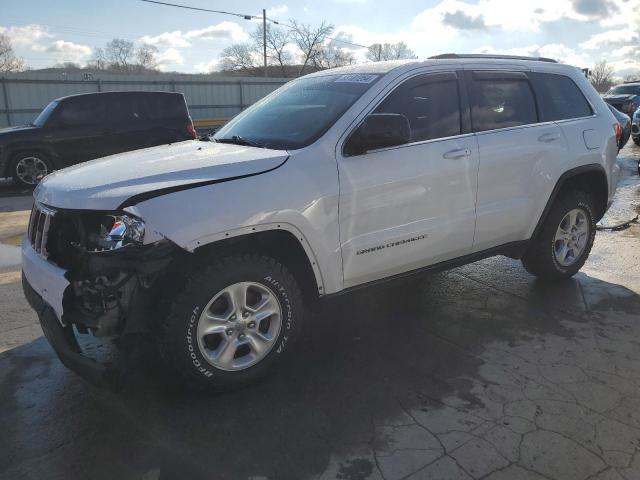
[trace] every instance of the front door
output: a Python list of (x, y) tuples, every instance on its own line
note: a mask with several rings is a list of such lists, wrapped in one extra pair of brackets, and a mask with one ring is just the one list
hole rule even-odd
[(433, 264), (470, 253), (473, 242), (478, 161), (478, 149), (475, 137), (466, 131), (461, 110), (461, 88), (455, 72), (440, 72), (412, 77), (399, 85), (371, 113), (395, 113), (407, 116), (411, 129), (411, 141), (403, 145), (380, 149), (353, 156), (339, 156), (340, 194), (339, 217), (345, 288)]

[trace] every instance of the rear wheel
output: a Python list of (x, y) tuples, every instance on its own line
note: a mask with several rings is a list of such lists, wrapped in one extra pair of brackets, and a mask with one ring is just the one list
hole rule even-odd
[(522, 259), (522, 263), (529, 272), (543, 279), (559, 279), (571, 277), (580, 270), (588, 257), (594, 241), (596, 229), (593, 204), (591, 198), (583, 192), (576, 191), (563, 193), (553, 205), (538, 234)]
[(39, 152), (21, 152), (13, 157), (11, 165), (11, 172), (15, 184), (22, 187), (32, 187), (38, 184), (46, 175), (52, 171), (51, 161), (45, 155)]
[(296, 281), (283, 265), (271, 258), (256, 255), (235, 255), (219, 260), (212, 265), (196, 271), (172, 303), (170, 312), (164, 323), (159, 340), (166, 363), (182, 381), (198, 389), (221, 390), (239, 387), (254, 381), (270, 372), (281, 359), (297, 336), (303, 315), (302, 297)]

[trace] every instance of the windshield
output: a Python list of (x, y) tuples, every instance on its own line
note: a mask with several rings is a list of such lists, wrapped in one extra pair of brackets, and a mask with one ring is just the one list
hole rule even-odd
[(295, 149), (304, 147), (312, 143), (325, 133), (357, 99), (378, 80), (379, 75), (365, 74), (348, 74), (305, 78), (290, 82), (266, 98), (245, 111), (220, 130), (213, 138), (217, 141), (232, 141), (275, 149)]
[(37, 117), (32, 124), (33, 125), (39, 127), (43, 127), (50, 116), (58, 104), (58, 101), (51, 101)]
[(617, 86), (609, 90), (607, 93), (611, 95), (636, 95), (640, 94), (640, 86), (636, 85), (627, 85), (625, 86)]

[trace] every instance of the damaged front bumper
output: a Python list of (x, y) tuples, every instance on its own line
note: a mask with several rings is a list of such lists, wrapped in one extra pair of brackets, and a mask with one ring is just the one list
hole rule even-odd
[(161, 281), (165, 279), (170, 264), (182, 250), (167, 240), (148, 245), (133, 245), (110, 251), (80, 251), (64, 269), (45, 258), (34, 249), (27, 237), (22, 244), (23, 286), (24, 294), (32, 308), (37, 312), (45, 336), (64, 365), (95, 385), (117, 388), (122, 371), (119, 365), (101, 363), (85, 355), (76, 337), (76, 333), (91, 333), (97, 337), (121, 337), (128, 334), (148, 331), (153, 306), (157, 304), (156, 298)]

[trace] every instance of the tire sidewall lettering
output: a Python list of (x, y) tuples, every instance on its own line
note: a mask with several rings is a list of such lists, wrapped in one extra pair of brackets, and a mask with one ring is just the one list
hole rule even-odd
[[(283, 321), (278, 341), (269, 354), (260, 362), (252, 367), (257, 366), (268, 360), (272, 353), (276, 354), (280, 354), (285, 351), (288, 341), (291, 337), (290, 333), (294, 326), (294, 313), (288, 292), (283, 283), (269, 274), (258, 281), (271, 289), (278, 299), (282, 307)], [(202, 307), (202, 304), (196, 304), (191, 308), (186, 327), (185, 338), (186, 353), (192, 366), (194, 367), (195, 373), (200, 374), (208, 378), (221, 373), (233, 373), (218, 370), (211, 366), (202, 355), (198, 346), (196, 337), (197, 327)], [(251, 369), (234, 372), (239, 374)]]

